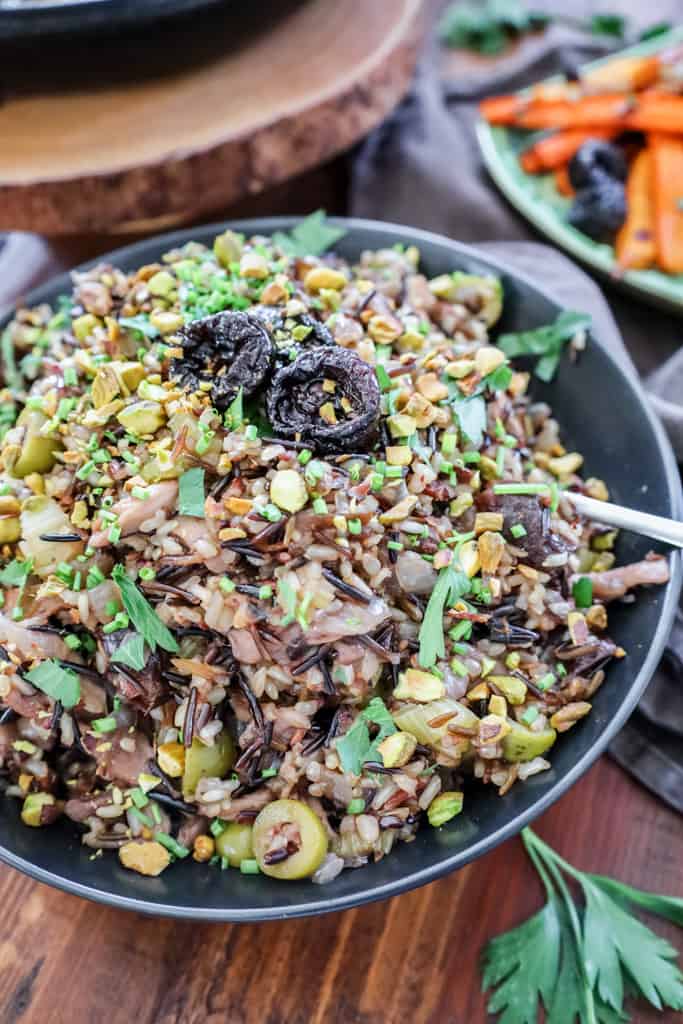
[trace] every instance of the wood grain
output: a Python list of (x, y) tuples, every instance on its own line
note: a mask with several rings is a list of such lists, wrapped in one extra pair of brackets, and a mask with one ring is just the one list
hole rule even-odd
[[(211, 22), (217, 35), (212, 49), (190, 64), (178, 60), (176, 69), (99, 81), (95, 69), (74, 79), (26, 90), (18, 86), (0, 108), (0, 227), (53, 234), (161, 227), (217, 209), (316, 165), (353, 144), (382, 119), (406, 91), (411, 77), (420, 36), (420, 0), (368, 3), (364, 0), (309, 0), (304, 4), (284, 3), (284, 14), (260, 25), (260, 30), (237, 40), (230, 20)], [(191, 48), (197, 44), (192, 35), (168, 45)], [(150, 60), (154, 57), (152, 41), (147, 48)]]
[[(6, 1024), (134, 1021), (138, 1024), (323, 1024), (483, 1024), (487, 1020), (477, 964), (484, 941), (527, 917), (541, 903), (541, 890), (517, 839), (452, 876), (387, 902), (321, 918), (247, 926), (210, 925), (154, 919), (101, 907), (51, 890), (5, 868), (0, 869), (0, 902), (4, 910), (0, 947), (0, 1020)], [(683, 896), (683, 821), (633, 782), (608, 759), (603, 759), (536, 826), (540, 834), (580, 868), (614, 875), (638, 886)], [(677, 1015), (660, 1015), (639, 1007), (633, 1018), (636, 1024), (672, 1024)], [(657, 930), (680, 943), (680, 931), (657, 924)]]

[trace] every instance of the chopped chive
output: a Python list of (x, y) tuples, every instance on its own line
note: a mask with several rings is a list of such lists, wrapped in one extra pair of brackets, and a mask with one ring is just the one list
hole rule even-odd
[(314, 512), (318, 515), (326, 515), (328, 511), (326, 501), (321, 496), (313, 500), (312, 507)]
[(548, 484), (534, 483), (502, 483), (493, 485), (494, 494), (536, 495), (548, 494), (550, 489)]
[(81, 640), (77, 635), (73, 634), (68, 634), (64, 637), (64, 641), (67, 647), (72, 650), (78, 650), (81, 646)]
[(468, 648), (466, 644), (459, 642), (453, 643), (453, 649), (455, 653), (461, 656), (465, 656), (468, 652)]
[(138, 808), (143, 808), (149, 803), (149, 799), (142, 789), (139, 787), (135, 787), (130, 792), (130, 797), (134, 805)]
[(347, 814), (356, 815), (363, 813), (365, 809), (365, 800), (362, 798), (354, 798), (348, 803), (346, 810)]
[(462, 620), (449, 630), (449, 637), (455, 642), (465, 639), (469, 639), (472, 633), (472, 623), (468, 620)]
[(277, 506), (271, 503), (269, 503), (258, 510), (260, 515), (271, 523), (279, 522), (282, 518), (282, 512)]
[(249, 441), (255, 441), (258, 437), (258, 430), (257, 426), (253, 424), (249, 424), (245, 430), (245, 439)]
[(181, 844), (172, 837), (162, 832), (156, 832), (154, 839), (165, 847), (172, 855), (180, 859), (187, 857), (190, 853), (189, 849)]
[(123, 612), (118, 612), (111, 621), (103, 626), (102, 629), (103, 633), (109, 634), (119, 630), (128, 628), (129, 624), (129, 619), (127, 614)]
[(497, 476), (500, 477), (502, 476), (504, 471), (505, 447), (499, 444), (496, 454), (496, 468)]
[(225, 830), (227, 826), (226, 823), (217, 818), (214, 818), (210, 825), (209, 830), (214, 837), (220, 836)]
[(498, 439), (501, 440), (505, 437), (506, 432), (502, 421), (500, 417), (497, 417), (495, 423), (495, 434)]
[(80, 480), (85, 480), (92, 472), (95, 468), (96, 465), (93, 459), (91, 459), (86, 462), (83, 465), (76, 473), (76, 477)]
[(271, 585), (264, 585), (259, 588), (259, 593), (258, 595), (261, 600), (267, 600), (273, 597), (273, 591)]
[(260, 873), (258, 862), (254, 859), (243, 859), (240, 863), (240, 872), (243, 874), (251, 874), (255, 875)]
[(139, 577), (144, 581), (150, 581), (156, 578), (156, 572), (153, 568), (149, 567), (142, 567), (139, 572)]
[(132, 497), (138, 500), (146, 500), (150, 494), (149, 490), (138, 485), (136, 485), (131, 489), (131, 493)]
[(77, 375), (76, 371), (74, 367), (66, 367), (63, 372), (63, 378), (65, 386), (77, 386)]
[(577, 608), (590, 608), (593, 598), (593, 586), (592, 582), (589, 578), (584, 576), (575, 581), (572, 588), (572, 594)]
[(442, 453), (447, 454), (451, 454), (456, 450), (457, 444), (457, 435), (454, 433), (448, 433), (442, 436), (441, 449)]
[(481, 459), (481, 453), (477, 451), (468, 451), (463, 453), (462, 454), (462, 460), (464, 464), (475, 463), (479, 463)]
[(523, 524), (517, 523), (510, 528), (510, 532), (512, 536), (518, 539), (527, 535), (527, 531)]
[(386, 469), (385, 476), (388, 478), (399, 478), (403, 476), (403, 467), (399, 466), (395, 466), (387, 466)]
[(384, 475), (377, 473), (373, 473), (371, 477), (371, 487), (372, 491), (378, 491), (382, 489), (384, 485)]
[(228, 594), (232, 593), (235, 589), (236, 585), (228, 576), (223, 576), (219, 583), (219, 588), (223, 593)]
[(114, 731), (117, 727), (116, 719), (112, 716), (108, 716), (92, 720), (91, 724), (94, 731), (98, 733), (106, 733)]
[(308, 464), (312, 457), (312, 451), (308, 449), (304, 449), (298, 453), (297, 458), (299, 463), (304, 466)]
[(117, 524), (113, 524), (110, 528), (108, 532), (108, 539), (111, 544), (116, 544), (120, 541), (121, 535), (121, 527)]
[(362, 530), (362, 523), (360, 519), (349, 519), (347, 523), (349, 533), (356, 535), (361, 534)]
[(462, 677), (467, 677), (469, 673), (466, 667), (460, 660), (456, 658), (452, 658), (450, 662), (450, 666), (453, 671), (458, 675)]
[(118, 601), (114, 600), (106, 601), (105, 608), (105, 614), (113, 616), (120, 610), (120, 606)]
[(556, 676), (552, 672), (548, 672), (542, 677), (538, 680), (536, 685), (543, 691), (550, 689), (556, 682)]
[(268, 767), (270, 768), (263, 769), (260, 774), (262, 779), (266, 779), (274, 777), (278, 775), (278, 769), (274, 767)]
[(403, 543), (393, 540), (389, 540), (386, 547), (390, 550), (400, 551), (404, 549)]
[(375, 366), (375, 371), (381, 391), (387, 391), (391, 389), (393, 385), (392, 379), (389, 376), (384, 366), (380, 363)]
[(130, 814), (138, 820), (143, 825), (148, 828), (153, 828), (154, 823), (152, 819), (147, 815), (143, 814), (138, 808), (134, 806), (135, 807), (129, 808)]
[(533, 705), (525, 709), (520, 718), (525, 725), (530, 726), (539, 716), (538, 709)]
[(86, 578), (86, 589), (92, 589), (104, 582), (105, 578), (104, 573), (96, 566), (92, 566), (88, 571)]

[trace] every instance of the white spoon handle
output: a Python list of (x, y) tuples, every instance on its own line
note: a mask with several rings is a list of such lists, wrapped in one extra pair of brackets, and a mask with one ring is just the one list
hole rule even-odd
[(610, 503), (597, 500), (569, 490), (563, 492), (563, 496), (570, 500), (577, 512), (603, 524), (625, 529), (683, 549), (683, 523), (658, 516), (630, 509)]

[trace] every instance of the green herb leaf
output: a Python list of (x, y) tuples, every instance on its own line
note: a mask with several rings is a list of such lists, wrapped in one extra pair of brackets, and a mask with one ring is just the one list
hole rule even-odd
[(75, 706), (80, 701), (80, 684), (78, 676), (75, 672), (64, 668), (54, 658), (42, 662), (26, 674), (26, 678), (38, 689), (54, 699), (61, 702), (64, 708), (69, 709)]
[(123, 642), (112, 656), (111, 661), (123, 664), (137, 671), (143, 670), (147, 660), (144, 648), (144, 640), (142, 636), (136, 633)]
[(445, 610), (470, 590), (470, 581), (466, 573), (448, 566), (441, 570), (425, 610), (419, 633), (419, 663), (424, 668), (431, 668), (438, 659), (445, 657), (445, 647), (443, 621)]
[(457, 418), (460, 429), (473, 446), (477, 447), (481, 444), (486, 427), (486, 404), (484, 398), (480, 395), (469, 398), (457, 398), (451, 402), (454, 414)]
[(286, 255), (293, 257), (301, 257), (321, 255), (346, 234), (346, 230), (331, 226), (326, 220), (325, 210), (318, 210), (304, 219), (288, 234), (277, 232), (273, 235), (273, 243), (279, 247)]
[(174, 653), (178, 651), (178, 645), (173, 636), (127, 574), (122, 565), (116, 565), (112, 572), (112, 577), (117, 584), (119, 588), (123, 605), (130, 619), (152, 651), (156, 650), (157, 645), (166, 650)]
[(147, 338), (152, 339), (159, 337), (159, 330), (151, 324), (148, 317), (143, 314), (138, 314), (132, 317), (121, 317), (118, 321), (119, 325), (127, 329), (137, 332)]
[(591, 319), (588, 314), (565, 310), (556, 319), (554, 323), (531, 330), (521, 332), (504, 334), (498, 339), (498, 345), (510, 359), (519, 356), (540, 356), (534, 371), (539, 378), (547, 383), (552, 379), (558, 367), (564, 345), (580, 331), (590, 328)]
[(241, 426), (244, 420), (243, 397), (243, 389), (241, 385), (236, 396), (226, 411), (226, 422), (230, 429), (238, 430)]
[(0, 584), (6, 587), (24, 586), (28, 577), (32, 573), (33, 563), (32, 559), (21, 561), (14, 559), (5, 566), (0, 572)]
[(537, 1024), (540, 998), (547, 1009), (550, 1005), (560, 961), (561, 930), (558, 901), (554, 897), (540, 911), (518, 927), (490, 941), (485, 950), (483, 961), (483, 991), (498, 985), (487, 1006), (488, 1013), (503, 1013), (500, 1024)]
[(201, 518), (205, 518), (205, 470), (200, 467), (193, 467), (182, 474), (179, 480), (179, 487), (178, 510), (180, 514)]
[[(630, 1019), (623, 1007), (625, 994), (642, 996), (658, 1009), (683, 1010), (683, 977), (676, 962), (677, 951), (628, 912), (628, 906), (634, 904), (683, 925), (683, 900), (640, 891), (613, 879), (581, 873), (527, 828), (521, 833), (527, 850), (544, 884), (548, 900), (543, 910), (519, 927), (491, 941), (485, 950), (483, 988), (497, 987), (489, 1003), (490, 1013), (503, 1012), (499, 1024), (537, 1024), (540, 995), (550, 1024), (597, 1024), (619, 1024)], [(585, 908), (577, 907), (562, 874), (566, 874), (579, 883), (585, 898)]]
[(612, 14), (607, 13), (592, 15), (588, 20), (586, 27), (592, 34), (601, 35), (608, 35), (620, 39), (625, 38), (627, 25), (627, 19), (618, 14)]
[(666, 33), (672, 29), (672, 24), (668, 22), (660, 22), (648, 27), (641, 32), (639, 36), (639, 41), (645, 41)]
[[(383, 739), (397, 731), (391, 715), (380, 697), (374, 697), (356, 719), (347, 733), (337, 740), (336, 749), (345, 771), (360, 775), (364, 763), (379, 758), (378, 747)], [(379, 732), (371, 741), (368, 725), (369, 721), (379, 726)]]

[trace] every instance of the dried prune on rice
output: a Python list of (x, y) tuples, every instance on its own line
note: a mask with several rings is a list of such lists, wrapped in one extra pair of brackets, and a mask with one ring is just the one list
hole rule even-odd
[[(537, 496), (517, 495), (498, 495), (495, 505), (504, 515), (503, 533), (506, 539), (516, 546), (526, 551), (525, 562), (536, 568), (540, 567), (548, 556), (567, 550), (563, 539), (551, 531), (550, 510), (540, 502)], [(511, 533), (511, 528), (518, 524), (522, 525), (527, 533), (520, 538), (516, 537)]]
[(252, 313), (225, 311), (189, 323), (179, 332), (183, 348), (183, 356), (173, 361), (172, 374), (187, 387), (197, 388), (201, 382), (211, 381), (211, 400), (217, 409), (224, 412), (242, 387), (245, 396), (254, 393), (263, 382), (272, 364), (274, 348), (269, 331), (263, 321)]
[(604, 177), (620, 182), (625, 182), (627, 174), (627, 164), (622, 150), (614, 144), (601, 140), (594, 139), (585, 142), (573, 156), (568, 167), (569, 179), (574, 189), (578, 191), (599, 182)]
[(297, 437), (321, 453), (368, 449), (376, 439), (380, 408), (380, 390), (374, 370), (353, 352), (338, 346), (325, 346), (306, 351), (277, 373), (267, 396), (267, 413), (275, 434), (287, 438)]
[(283, 366), (289, 364), (302, 352), (314, 347), (335, 345), (334, 339), (324, 323), (313, 316), (305, 313), (293, 317), (284, 315), (282, 310), (276, 307), (259, 306), (249, 311), (264, 320), (269, 330), (274, 347), (277, 366)]

